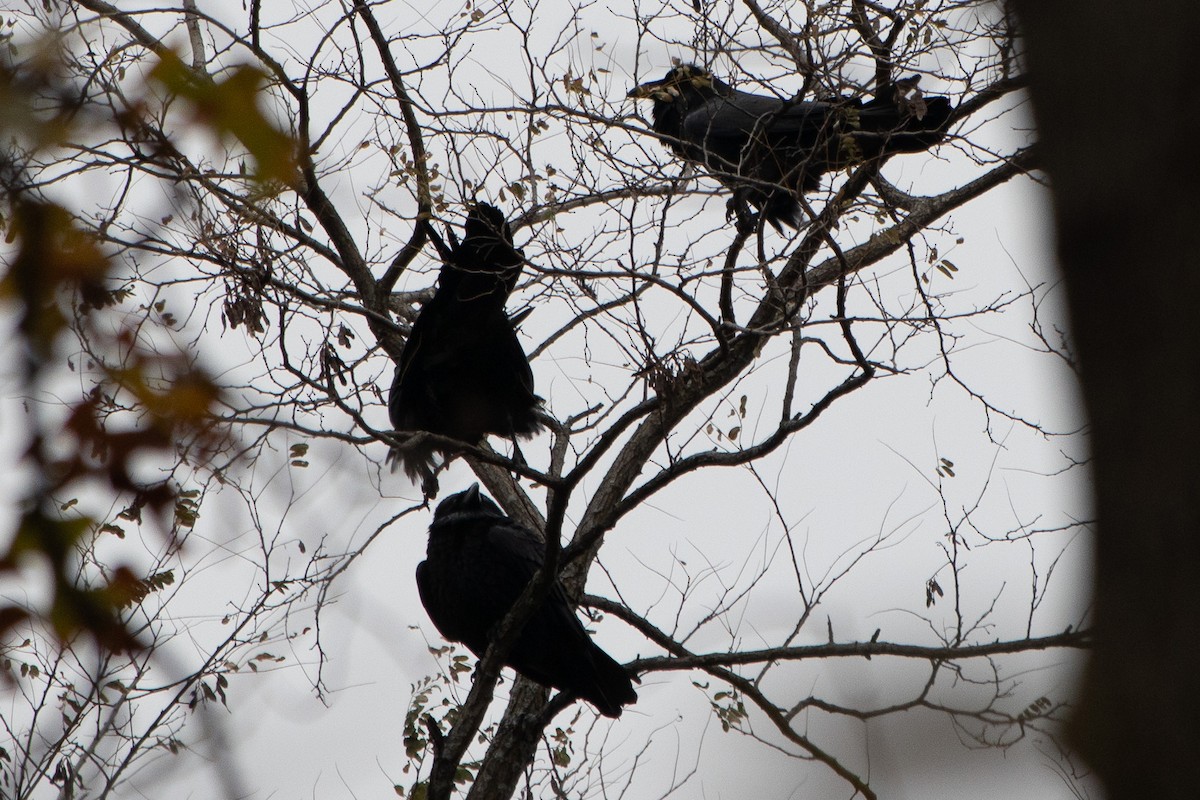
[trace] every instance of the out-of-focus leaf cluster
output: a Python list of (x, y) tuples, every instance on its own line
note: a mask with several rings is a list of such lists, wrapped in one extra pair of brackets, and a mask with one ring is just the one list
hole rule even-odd
[(291, 137), (276, 128), (264, 113), (260, 105), (261, 90), (268, 78), (261, 69), (248, 65), (237, 66), (222, 81), (215, 81), (191, 69), (176, 55), (168, 51), (162, 54), (158, 63), (151, 72), (151, 76), (174, 94), (189, 101), (194, 109), (196, 122), (224, 138), (232, 137), (242, 144), (254, 159), (253, 177), (262, 182), (278, 181), (288, 186), (296, 183), (295, 149)]
[[(5, 240), (0, 252), (0, 300), (18, 320), (11, 352), (18, 355), (19, 368), (13, 373), (22, 386), (11, 392), (25, 397), (27, 447), (21, 465), (26, 487), (14, 533), (0, 538), (0, 573), (14, 573), (31, 560), (46, 563), (51, 582), (48, 603), (37, 608), (7, 603), (0, 607), (0, 640), (21, 624), (40, 621), (65, 642), (88, 633), (105, 649), (131, 649), (139, 645), (122, 612), (174, 582), (170, 571), (142, 577), (120, 563), (95, 571), (81, 570), (81, 555), (99, 535), (113, 533), (123, 540), (125, 531), (115, 521), (96, 520), (75, 508), (79, 498), (100, 489), (128, 503), (120, 518), (141, 524), (144, 509), (166, 536), (180, 523), (178, 512), (187, 496), (167, 475), (180, 460), (203, 460), (223, 441), (212, 414), (221, 394), (217, 385), (186, 350), (152, 341), (143, 324), (152, 316), (124, 313), (120, 307), (130, 293), (113, 275), (114, 265), (101, 240), (78, 224), (69, 208), (41, 195), (26, 179), (27, 159), (50, 150), (72, 132), (73, 94), (69, 86), (56, 85), (52, 43), (29, 47), (26, 60), (0, 63), (0, 98), (6, 113), (0, 121), (0, 220)], [(56, 376), (61, 376), (61, 353), (77, 339), (87, 344), (91, 384), (80, 398), (64, 398), (65, 412), (47, 414), (42, 402)]]

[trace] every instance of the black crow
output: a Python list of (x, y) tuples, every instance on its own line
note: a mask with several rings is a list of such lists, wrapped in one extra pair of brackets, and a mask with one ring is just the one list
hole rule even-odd
[[(445, 499), (438, 506), (430, 527), (426, 560), (417, 567), (416, 576), (421, 601), (438, 630), (449, 640), (463, 643), (479, 657), (485, 655), (491, 633), (515, 603), (543, 561), (544, 543), (531, 531), (507, 516), (475, 486)], [(504, 662), (526, 677), (587, 700), (606, 716), (619, 717), (624, 706), (638, 699), (627, 671), (594, 643), (579, 620), (557, 579), (542, 603), (523, 628)]]
[(782, 223), (797, 228), (802, 215), (797, 195), (819, 188), (821, 174), (900, 152), (922, 152), (943, 140), (952, 108), (947, 97), (923, 97), (915, 86), (919, 75), (896, 82), (883, 96), (868, 100), (844, 97), (820, 101), (805, 101), (740, 92), (697, 65), (681, 65), (671, 69), (663, 79), (639, 85), (627, 93), (630, 98), (652, 99), (653, 130), (674, 140), (666, 143), (678, 157), (705, 166), (736, 193), (730, 207), (737, 210), (746, 201), (762, 212), (764, 219), (779, 230)]
[[(518, 279), (524, 259), (522, 251), (514, 246), (511, 228), (497, 208), (479, 203), (468, 212), (463, 237), (446, 255), (434, 296), (423, 306), (413, 326), (396, 369), (388, 404), (391, 423), (397, 431), (427, 431), (476, 445), (486, 434), (528, 438), (543, 427), (536, 414), (541, 400), (534, 392), (533, 374), (504, 305)], [(433, 463), (439, 448), (431, 444), (407, 445), (394, 449), (388, 459), (402, 465), (411, 480), (420, 480), (428, 497), (436, 494)]]

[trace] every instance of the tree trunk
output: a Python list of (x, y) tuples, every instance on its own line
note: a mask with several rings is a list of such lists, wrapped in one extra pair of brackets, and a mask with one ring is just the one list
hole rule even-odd
[(1194, 764), (1200, 751), (1200, 682), (1196, 678), (1200, 603), (1200, 317), (1196, 307), (1200, 297), (1200, 155), (1197, 151), (1200, 109), (1199, 5), (1192, 0), (1154, 0), (1145, 3), (1015, 0), (1027, 38), (1035, 114), (1052, 183), (1060, 260), (1065, 273), (1087, 409), (1092, 425), (1097, 515), (1096, 618), (1099, 640), (1087, 674), (1081, 709), (1073, 722), (1073, 741), (1104, 781), (1111, 798), (1195, 798)]
[(532, 762), (542, 734), (541, 726), (537, 724), (538, 716), (549, 696), (549, 691), (532, 681), (519, 677), (514, 686), (507, 709), (467, 796), (469, 800), (508, 800), (515, 795), (521, 777)]

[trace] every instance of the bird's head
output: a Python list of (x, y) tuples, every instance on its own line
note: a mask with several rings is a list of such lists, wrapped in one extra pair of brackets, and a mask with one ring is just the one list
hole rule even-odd
[(515, 246), (512, 228), (498, 208), (484, 202), (477, 202), (469, 205), (464, 227), (464, 237), (455, 249), (448, 268), (443, 269), (438, 286), (462, 301), (484, 300), (490, 306), (493, 301), (503, 302), (515, 287), (524, 261), (523, 251)]
[(483, 238), (500, 240), (511, 244), (513, 240), (512, 230), (503, 213), (497, 208), (489, 204), (480, 202), (473, 205), (469, 210), (464, 226), (464, 238)]
[(656, 102), (673, 103), (682, 98), (697, 95), (708, 97), (716, 93), (716, 81), (711, 72), (700, 66), (693, 64), (681, 64), (672, 68), (663, 79), (638, 85), (628, 92), (627, 97), (635, 99), (651, 99)]
[(433, 524), (444, 523), (456, 518), (477, 518), (481, 516), (488, 516), (502, 518), (506, 516), (498, 505), (489, 498), (481, 494), (479, 483), (474, 483), (471, 487), (464, 491), (446, 497), (435, 509)]

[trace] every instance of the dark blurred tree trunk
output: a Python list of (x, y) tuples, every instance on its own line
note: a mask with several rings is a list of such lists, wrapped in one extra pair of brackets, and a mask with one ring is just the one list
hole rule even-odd
[(1066, 278), (1087, 408), (1093, 428), (1095, 483), (1098, 516), (1096, 616), (1100, 640), (1089, 669), (1082, 704), (1072, 732), (1075, 744), (1105, 781), (1110, 798), (1196, 798), (1195, 768), (1200, 746), (1200, 449), (1200, 131), (1200, 4), (1192, 0), (1150, 0), (1144, 3), (1014, 0), (1027, 38), (1034, 107), (1053, 188), (1059, 255)]

